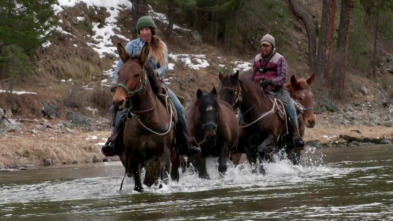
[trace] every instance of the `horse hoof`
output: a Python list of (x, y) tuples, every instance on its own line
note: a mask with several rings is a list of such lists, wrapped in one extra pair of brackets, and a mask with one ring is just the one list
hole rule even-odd
[(304, 149), (304, 145), (305, 145), (303, 140), (300, 138), (294, 141), (296, 150), (300, 150), (299, 151), (303, 149)]
[(140, 192), (143, 192), (144, 191), (142, 187), (136, 187), (135, 186), (134, 191)]
[(210, 178), (208, 174), (204, 175), (199, 175), (199, 178), (209, 180)]
[(259, 169), (259, 173), (263, 175), (266, 175), (266, 171), (264, 167), (262, 165)]

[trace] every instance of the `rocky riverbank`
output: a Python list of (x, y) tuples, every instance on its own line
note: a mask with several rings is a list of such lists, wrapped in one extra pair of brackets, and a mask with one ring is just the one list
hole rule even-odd
[[(6, 171), (16, 169), (24, 169), (34, 166), (43, 166), (77, 164), (94, 163), (106, 161), (117, 160), (117, 157), (107, 158), (100, 153), (100, 149), (106, 139), (110, 134), (110, 120), (103, 117), (96, 117), (90, 118), (78, 113), (67, 113), (67, 120), (54, 119), (50, 120), (46, 118), (38, 119), (25, 119), (13, 118), (10, 114), (5, 111), (0, 111), (1, 116), (0, 121), (0, 171)], [(337, 146), (343, 147), (370, 144), (388, 144), (393, 142), (393, 114), (389, 106), (383, 109), (370, 111), (363, 107), (371, 107), (367, 104), (357, 106), (345, 108), (338, 112), (324, 111), (317, 115), (317, 122), (314, 128), (307, 128), (304, 139), (307, 141), (307, 145), (322, 148)]]

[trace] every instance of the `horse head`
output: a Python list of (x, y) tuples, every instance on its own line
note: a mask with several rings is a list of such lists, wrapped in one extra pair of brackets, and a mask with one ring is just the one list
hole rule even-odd
[(239, 103), (241, 89), (238, 83), (239, 77), (239, 72), (238, 70), (233, 74), (228, 76), (224, 76), (220, 71), (219, 75), (219, 79), (221, 83), (221, 88), (219, 92), (220, 98), (225, 101), (229, 103), (235, 109), (238, 107)]
[(118, 73), (119, 77), (117, 87), (115, 93), (113, 97), (113, 104), (121, 109), (125, 107), (126, 101), (139, 92), (143, 91), (145, 86), (147, 82), (146, 73), (144, 66), (147, 60), (149, 53), (149, 44), (145, 44), (139, 56), (135, 58), (131, 58), (131, 57), (126, 51), (124, 47), (118, 42), (117, 47), (118, 53), (120, 57), (123, 64)]
[(219, 104), (217, 100), (217, 93), (215, 87), (213, 87), (212, 91), (209, 93), (203, 93), (200, 88), (199, 90), (198, 88), (197, 94), (197, 98), (198, 108), (199, 114), (198, 121), (202, 126), (202, 128), (205, 134), (205, 137), (207, 140), (215, 142), (216, 134), (218, 119)]
[(291, 76), (291, 80), (290, 84), (286, 84), (291, 97), (296, 100), (302, 105), (303, 105), (305, 109), (302, 115), (306, 126), (309, 128), (313, 128), (315, 124), (315, 115), (313, 111), (312, 104), (312, 100), (313, 94), (311, 89), (311, 85), (314, 79), (314, 73), (307, 79), (302, 78), (298, 79), (293, 75)]

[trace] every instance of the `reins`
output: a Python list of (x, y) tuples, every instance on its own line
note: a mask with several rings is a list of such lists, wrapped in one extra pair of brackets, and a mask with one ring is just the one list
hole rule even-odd
[[(256, 119), (250, 123), (245, 125), (239, 125), (239, 128), (245, 128), (251, 126), (260, 120), (267, 116), (273, 114), (277, 109), (281, 114), (285, 115), (285, 110), (283, 106), (278, 104), (277, 99), (273, 99), (269, 98), (269, 99), (273, 104), (272, 108), (267, 112), (263, 113)], [(243, 112), (243, 116), (253, 109), (254, 107), (255, 106), (251, 106), (244, 114)], [(237, 96), (241, 97), (241, 95), (239, 92), (239, 95)], [(240, 92), (241, 92), (241, 86), (240, 88)], [(240, 102), (242, 101), (240, 97)], [(263, 90), (262, 93), (264, 93)]]
[(232, 106), (236, 112), (236, 110), (237, 110), (239, 106), (242, 101), (242, 97), (241, 96), (242, 90), (239, 82), (237, 82), (236, 87), (234, 90), (232, 87), (228, 87), (222, 86), (221, 89), (228, 89), (234, 91), (235, 96), (236, 98)]
[[(173, 109), (172, 105), (170, 105), (169, 97), (167, 89), (164, 86), (165, 94), (159, 94), (157, 95), (164, 96), (166, 109), (169, 111), (169, 124), (168, 129), (164, 132), (159, 132), (152, 129), (145, 125), (142, 121), (138, 116), (138, 114), (142, 114), (147, 113), (154, 110), (154, 106), (148, 109), (139, 111), (136, 110), (132, 111), (131, 108), (128, 108), (128, 112), (131, 117), (134, 117), (138, 122), (140, 124), (147, 130), (152, 133), (161, 136), (163, 136), (167, 134), (171, 131), (172, 127), (172, 119)], [(146, 74), (146, 70), (144, 70), (144, 79), (141, 78), (139, 82), (139, 87), (134, 90), (130, 91), (125, 85), (121, 83), (117, 84), (117, 86), (121, 87), (124, 89), (128, 96), (128, 98), (130, 98), (137, 93), (138, 93), (144, 90), (146, 85), (147, 85)], [(126, 103), (127, 98), (125, 101), (124, 99), (123, 107), (124, 107)]]
[(252, 122), (248, 124), (239, 126), (241, 128), (245, 128), (250, 126), (254, 124), (265, 117), (269, 115), (274, 113), (276, 110), (276, 106), (277, 108), (277, 110), (281, 112), (282, 114), (283, 112), (284, 111), (280, 109), (280, 105), (278, 105), (277, 100), (278, 99), (269, 99), (271, 100), (273, 104), (272, 109), (267, 112), (263, 113), (256, 119)]
[[(154, 130), (145, 125), (135, 112), (129, 111), (129, 114), (137, 120), (145, 129), (154, 134), (161, 136), (163, 136), (167, 134), (171, 131), (172, 125), (172, 119), (173, 109), (172, 105), (169, 105), (170, 103), (168, 99), (170, 99), (166, 88), (164, 86), (164, 90), (167, 92), (164, 94), (159, 94), (165, 97), (165, 105), (167, 110), (169, 110), (169, 124), (168, 129), (164, 132), (161, 133), (161, 132), (154, 131)], [(152, 111), (155, 108), (151, 108)], [(144, 112), (149, 112), (145, 110)]]

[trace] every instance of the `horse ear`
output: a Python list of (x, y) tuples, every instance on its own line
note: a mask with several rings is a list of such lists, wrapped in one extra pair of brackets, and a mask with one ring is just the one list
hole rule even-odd
[(312, 74), (307, 80), (308, 85), (311, 85), (312, 81), (313, 83), (314, 77), (314, 73), (312, 73)]
[(214, 86), (211, 92), (216, 98), (217, 96), (217, 92), (215, 87)]
[(123, 62), (124, 64), (130, 57), (123, 46), (121, 45), (123, 44), (119, 43), (117, 45), (117, 50), (120, 58)]
[(197, 98), (199, 99), (202, 95), (203, 94), (200, 88), (199, 90), (198, 88), (197, 93)]
[(235, 77), (236, 81), (239, 77), (239, 70), (237, 70), (233, 76), (234, 79)]
[(297, 83), (297, 80), (295, 76), (293, 75), (292, 75), (290, 80), (292, 85)]
[(293, 75), (292, 74), (290, 81), (291, 79), (291, 84), (294, 89), (298, 88), (298, 85), (296, 77)]
[(225, 77), (224, 76), (222, 72), (219, 72), (219, 79), (220, 81), (224, 80)]
[(148, 43), (145, 43), (144, 47), (142, 48), (141, 52), (138, 57), (138, 61), (143, 67), (146, 62), (148, 58), (149, 54), (150, 46)]

